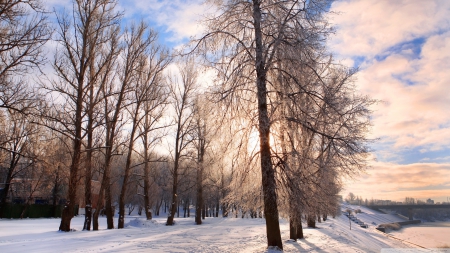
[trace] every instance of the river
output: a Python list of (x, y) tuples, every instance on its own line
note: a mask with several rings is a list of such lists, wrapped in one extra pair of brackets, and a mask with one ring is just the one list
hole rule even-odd
[(389, 232), (389, 234), (400, 239), (419, 245), (426, 248), (450, 248), (450, 222), (425, 222), (420, 224), (414, 225), (404, 225), (401, 229), (397, 231), (393, 231)]

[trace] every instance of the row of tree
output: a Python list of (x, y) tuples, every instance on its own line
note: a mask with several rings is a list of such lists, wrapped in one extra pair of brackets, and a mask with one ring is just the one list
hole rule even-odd
[[(65, 189), (67, 201), (62, 214), (60, 231), (69, 231), (74, 208), (81, 194), (86, 207), (84, 230), (97, 229), (100, 210), (104, 207), (108, 229), (113, 228), (114, 205), (118, 207), (118, 228), (124, 228), (126, 206), (137, 198), (142, 201), (147, 218), (151, 219), (151, 208), (158, 212), (163, 202), (170, 204), (167, 225), (172, 225), (180, 204), (188, 211), (191, 203), (195, 203), (195, 222), (201, 225), (206, 210), (214, 208), (217, 217), (220, 209), (224, 218), (231, 212), (266, 218), (268, 246), (282, 247), (279, 220), (280, 215), (290, 220), (290, 239), (302, 238), (302, 219), (313, 227), (315, 221), (336, 213), (342, 176), (354, 174), (364, 169), (368, 153), (366, 133), (370, 124), (368, 108), (374, 101), (357, 94), (353, 82), (355, 71), (336, 63), (325, 47), (327, 37), (332, 31), (325, 17), (331, 2), (326, 0), (300, 1), (210, 1), (219, 14), (203, 21), (207, 32), (201, 37), (191, 41), (186, 50), (175, 54), (157, 43), (157, 33), (143, 22), (124, 26), (114, 0), (76, 0), (70, 12), (55, 13), (56, 22), (51, 25), (37, 1), (11, 0), (1, 4), (1, 57), (5, 59), (0, 68), (1, 80), (1, 161), (8, 174), (2, 194), (0, 212), (6, 202), (10, 185), (24, 170), (42, 168), (41, 176), (48, 182), (39, 186), (52, 190), (54, 205), (58, 192)], [(54, 58), (45, 66), (42, 54), (52, 26), (56, 27), (52, 40)], [(216, 73), (209, 85), (198, 82), (205, 68)], [(50, 65), (52, 70), (37, 79), (36, 70)], [(93, 189), (93, 182), (99, 182), (99, 189)], [(169, 147), (167, 151), (161, 151), (162, 146)]]

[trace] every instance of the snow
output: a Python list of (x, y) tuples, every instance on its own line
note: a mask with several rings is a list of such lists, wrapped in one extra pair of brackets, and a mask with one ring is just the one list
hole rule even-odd
[[(165, 226), (166, 217), (157, 217), (150, 221), (140, 216), (126, 216), (126, 224), (124, 229), (106, 230), (106, 218), (99, 218), (101, 231), (82, 231), (84, 216), (73, 217), (71, 227), (77, 231), (68, 233), (55, 231), (59, 228), (60, 219), (34, 219), (12, 220), (6, 219), (0, 220), (0, 252), (7, 252), (150, 252), (276, 252), (266, 248), (265, 224), (264, 219), (236, 218), (205, 218), (203, 225), (195, 225), (194, 218), (175, 218), (177, 224), (173, 226)], [(333, 218), (321, 223), (316, 223), (317, 229), (304, 229), (305, 239), (295, 241), (289, 240), (289, 228), (286, 220), (280, 220), (284, 250), (286, 252), (379, 252), (384, 248), (410, 248), (415, 246), (407, 242), (398, 240), (376, 230), (372, 222), (380, 222), (395, 217), (378, 214), (368, 210), (363, 210), (366, 215), (357, 214), (369, 224), (369, 229), (360, 228), (356, 223), (352, 223), (352, 230), (349, 229), (349, 222), (347, 217), (343, 215)]]

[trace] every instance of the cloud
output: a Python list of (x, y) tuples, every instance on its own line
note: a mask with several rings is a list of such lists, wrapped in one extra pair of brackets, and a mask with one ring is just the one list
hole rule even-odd
[(447, 30), (450, 24), (448, 15), (450, 8), (450, 2), (445, 0), (424, 1), (416, 1), (402, 0), (398, 1), (382, 0), (346, 0), (333, 2), (332, 11), (339, 13), (339, 15), (332, 15), (331, 22), (337, 26), (338, 30), (337, 36), (333, 38), (331, 44), (334, 50), (346, 56), (362, 55), (372, 57), (399, 43), (421, 37), (426, 37)]
[(432, 198), (438, 201), (443, 201), (450, 196), (450, 164), (428, 163), (419, 163), (402, 165), (393, 163), (374, 162), (366, 175), (364, 175), (355, 180), (346, 179), (346, 192), (352, 192), (357, 195), (369, 199), (388, 199), (402, 201), (406, 197), (412, 197), (420, 199)]
[(203, 4), (204, 1), (198, 0), (183, 1), (183, 0), (168, 1), (150, 0), (124, 0), (120, 1), (121, 10), (122, 8), (125, 13), (125, 18), (135, 19), (137, 15), (154, 23), (162, 33), (167, 33), (167, 40), (170, 42), (175, 42), (180, 43), (192, 36), (200, 34), (203, 30), (203, 28), (199, 22), (204, 16), (213, 11), (210, 5)]
[[(370, 94), (372, 98), (383, 100), (374, 109), (374, 127), (373, 131), (374, 137), (384, 138), (394, 143), (394, 147), (414, 147), (423, 146), (423, 151), (437, 150), (450, 147), (450, 115), (447, 108), (450, 103), (450, 94), (448, 90), (450, 79), (450, 32), (429, 37), (424, 44), (419, 58), (414, 60), (409, 59), (401, 52), (391, 55), (380, 61), (375, 60), (360, 72), (358, 84), (362, 93)], [(404, 79), (410, 80), (407, 83)]]
[(332, 6), (332, 10), (341, 14), (332, 16), (333, 23), (337, 26), (337, 32), (329, 44), (336, 55), (345, 61), (360, 64), (361, 70), (358, 75), (357, 84), (361, 92), (381, 101), (374, 108), (372, 137), (382, 139), (389, 151), (410, 148), (420, 147), (423, 153), (450, 148), (450, 115), (447, 109), (450, 102), (450, 94), (447, 89), (450, 83), (450, 19), (448, 15), (450, 8), (450, 2), (437, 0), (424, 2), (417, 1), (359, 0), (335, 1)]

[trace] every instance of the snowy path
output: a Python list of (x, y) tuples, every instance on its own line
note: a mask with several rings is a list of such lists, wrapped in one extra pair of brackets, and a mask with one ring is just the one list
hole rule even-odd
[[(0, 252), (153, 252), (264, 252), (266, 247), (264, 219), (218, 218), (207, 218), (202, 226), (194, 225), (194, 218), (178, 218), (175, 226), (171, 227), (165, 226), (165, 218), (157, 218), (152, 221), (146, 221), (142, 218), (133, 218), (127, 217), (128, 227), (120, 230), (81, 231), (84, 217), (75, 217), (72, 221), (72, 227), (78, 231), (69, 233), (57, 232), (60, 220), (52, 219), (0, 220)], [(380, 252), (381, 248), (402, 247), (409, 247), (407, 244), (394, 240), (375, 230), (374, 226), (365, 229), (354, 226), (349, 230), (347, 217), (342, 216), (317, 224), (319, 229), (304, 229), (305, 239), (294, 242), (288, 240), (288, 225), (286, 221), (280, 221), (285, 252)], [(104, 217), (100, 221), (100, 227), (104, 229), (106, 221)]]

